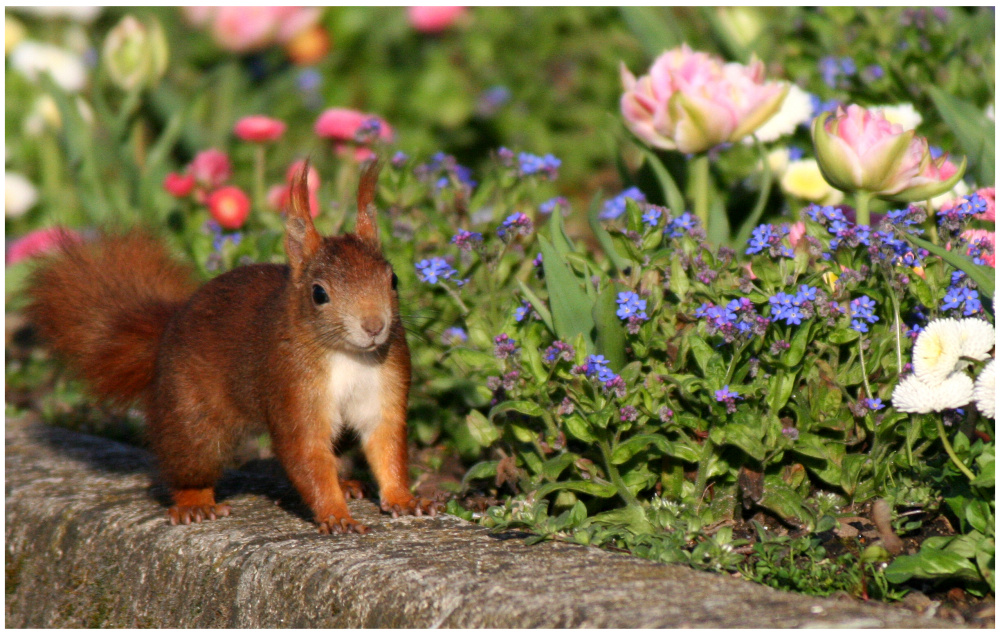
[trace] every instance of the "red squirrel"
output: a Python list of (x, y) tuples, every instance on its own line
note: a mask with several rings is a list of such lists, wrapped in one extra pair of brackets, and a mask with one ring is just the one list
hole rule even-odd
[(340, 480), (333, 442), (348, 427), (356, 432), (379, 489), (382, 510), (394, 514), (436, 515), (439, 505), (409, 492), (406, 420), (411, 361), (399, 313), (396, 276), (381, 252), (374, 201), (379, 165), (373, 161), (362, 174), (358, 191), (358, 214), (355, 232), (323, 238), (316, 230), (309, 212), (305, 167), (295, 179), (287, 213), (285, 247), (289, 265), (255, 264), (240, 266), (197, 288), (193, 269), (175, 261), (161, 242), (141, 229), (104, 237), (95, 242), (70, 244), (38, 268), (29, 283), (28, 316), (42, 338), (102, 398), (123, 403), (138, 402), (145, 410), (147, 435), (174, 502), (168, 513), (171, 524), (196, 522), (230, 515), (230, 506), (216, 502), (214, 487), (235, 447), (248, 431), (267, 428), (275, 454), (311, 511), (322, 533), (365, 533), (369, 530), (350, 516), (344, 492), (355, 488)]

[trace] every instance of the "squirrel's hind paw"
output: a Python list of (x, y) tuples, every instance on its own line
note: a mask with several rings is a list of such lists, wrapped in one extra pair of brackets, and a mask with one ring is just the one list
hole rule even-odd
[(216, 519), (229, 516), (231, 512), (231, 507), (226, 504), (216, 504), (212, 505), (176, 505), (171, 507), (168, 511), (168, 515), (171, 525), (199, 523), (205, 520), (216, 520)]
[(362, 484), (359, 480), (345, 479), (340, 479), (340, 486), (344, 494), (347, 499), (364, 499), (364, 489)]
[(381, 502), (381, 508), (383, 512), (391, 513), (393, 518), (406, 515), (422, 516), (427, 515), (433, 517), (437, 515), (437, 512), (443, 510), (443, 504), (424, 498), (417, 498), (415, 497), (401, 503), (393, 503), (386, 501)]

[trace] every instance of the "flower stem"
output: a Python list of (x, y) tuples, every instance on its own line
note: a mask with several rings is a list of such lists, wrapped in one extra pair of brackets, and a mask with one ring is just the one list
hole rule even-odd
[(691, 165), (691, 173), (694, 210), (707, 234), (710, 235), (709, 228), (709, 160), (707, 154), (701, 154), (694, 158)]
[(870, 399), (874, 397), (868, 380), (867, 373), (863, 351), (863, 337), (859, 337), (859, 356), (862, 369), (863, 382), (865, 387), (867, 396)]
[(445, 289), (458, 305), (463, 314), (464, 315), (468, 315), (470, 311), (463, 301), (458, 293), (451, 287), (443, 282), (439, 282), (440, 286)]
[(869, 207), (872, 196), (871, 193), (863, 191), (858, 191), (855, 196), (856, 208), (856, 225), (870, 225), (870, 214)]
[(709, 463), (714, 453), (714, 443), (708, 435), (702, 445), (702, 455), (699, 461), (697, 469), (695, 487), (695, 493), (699, 502), (699, 507), (704, 496), (707, 485)]
[(939, 437), (943, 445), (945, 450), (949, 457), (959, 470), (971, 481), (975, 479), (975, 476), (964, 463), (962, 463), (956, 454), (952, 446), (947, 438), (943, 423), (943, 417), (937, 417), (937, 429)]
[(608, 474), (618, 493), (625, 503), (630, 506), (639, 507), (640, 503), (627, 487), (616, 467), (612, 462), (610, 448), (607, 439), (602, 439), (598, 442)]
[(254, 197), (257, 209), (261, 212), (264, 210), (266, 202), (265, 185), (265, 149), (264, 144), (258, 143), (255, 148), (254, 163)]

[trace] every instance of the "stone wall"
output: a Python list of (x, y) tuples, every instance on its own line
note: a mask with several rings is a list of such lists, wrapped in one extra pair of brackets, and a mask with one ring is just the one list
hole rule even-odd
[(560, 544), (525, 545), (517, 536), (500, 536), (454, 517), (390, 519), (368, 501), (351, 502), (352, 514), (374, 530), (365, 536), (321, 536), (307, 519), (284, 479), (266, 468), (228, 473), (219, 489), (235, 511), (232, 517), (199, 525), (171, 527), (165, 520), (164, 494), (151, 486), (151, 457), (137, 448), (22, 420), (6, 422), (6, 627), (806, 627), (949, 627), (953, 625), (896, 609), (844, 600), (819, 600), (780, 592), (728, 577), (659, 564), (590, 548)]

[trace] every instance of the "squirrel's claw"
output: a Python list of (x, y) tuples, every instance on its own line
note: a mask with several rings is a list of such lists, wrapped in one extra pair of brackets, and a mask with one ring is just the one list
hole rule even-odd
[(343, 534), (354, 533), (362, 535), (366, 534), (370, 531), (369, 527), (361, 524), (349, 517), (343, 517), (329, 516), (326, 520), (319, 523), (319, 532), (324, 535), (334, 533)]
[(435, 517), (438, 511), (443, 510), (443, 505), (430, 499), (414, 497), (400, 504), (401, 503), (392, 503), (385, 501), (381, 503), (381, 508), (383, 512), (391, 513), (393, 518), (397, 518), (403, 515), (413, 515), (419, 517), (425, 515)]
[(229, 516), (231, 512), (231, 507), (226, 504), (216, 504), (214, 505), (184, 506), (178, 505), (172, 506), (168, 511), (168, 515), (171, 525), (199, 523), (205, 520), (216, 520), (216, 519)]
[(346, 498), (363, 499), (364, 497), (364, 489), (362, 484), (360, 481), (348, 479), (340, 479), (340, 486)]

